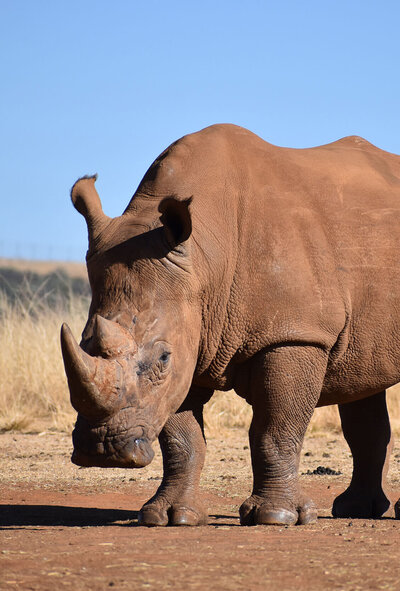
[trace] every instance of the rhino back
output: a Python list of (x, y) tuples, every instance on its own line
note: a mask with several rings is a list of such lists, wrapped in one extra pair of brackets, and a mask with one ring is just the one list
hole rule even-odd
[[(180, 139), (160, 156), (146, 174), (127, 210), (138, 213), (145, 208), (153, 208), (164, 197), (173, 194), (183, 199), (192, 196), (193, 233), (190, 242), (193, 267), (200, 285), (204, 309), (201, 342), (197, 372), (199, 381), (218, 387), (231, 387), (235, 368), (262, 349), (288, 343), (309, 343), (325, 348), (331, 354), (323, 400), (332, 400), (343, 387), (374, 387), (372, 373), (379, 374), (378, 381), (394, 383), (400, 379), (397, 369), (400, 363), (397, 312), (400, 308), (399, 239), (400, 157), (379, 150), (361, 138), (351, 137), (321, 147), (301, 150), (275, 147), (240, 127), (219, 124)], [(365, 377), (366, 385), (360, 385), (360, 371)]]

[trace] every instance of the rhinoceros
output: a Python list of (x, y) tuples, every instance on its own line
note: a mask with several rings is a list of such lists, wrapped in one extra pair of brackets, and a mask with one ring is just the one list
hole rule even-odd
[(305, 432), (315, 407), (338, 404), (344, 434), (353, 455), (354, 469), (350, 487), (334, 500), (333, 515), (341, 517), (379, 517), (390, 507), (383, 487), (392, 441), (384, 391), (400, 380), (400, 157), (383, 151), (359, 137), (349, 137), (312, 149), (292, 149), (273, 146), (240, 126), (220, 124), (186, 136), (169, 146), (151, 165), (122, 216), (111, 219), (104, 214), (95, 186), (96, 177), (82, 177), (71, 189), (72, 202), (87, 222), (89, 242), (87, 265), (92, 294), (88, 320), (79, 346), (67, 325), (62, 326), (62, 350), (72, 403), (78, 414), (73, 434), (73, 463), (84, 466), (140, 468), (153, 460), (152, 443), (158, 436), (163, 457), (164, 475), (157, 493), (140, 509), (139, 524), (150, 526), (206, 524), (208, 516), (199, 498), (199, 481), (205, 455), (202, 408), (216, 390), (233, 390), (253, 407), (253, 416), (249, 434), (253, 475), (253, 492), (240, 508), (241, 524), (306, 524), (317, 520), (316, 506), (300, 489), (298, 478), (299, 457)]

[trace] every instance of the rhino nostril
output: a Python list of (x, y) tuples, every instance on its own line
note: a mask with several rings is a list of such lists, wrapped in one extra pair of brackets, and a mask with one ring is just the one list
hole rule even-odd
[(154, 451), (148, 440), (144, 438), (136, 438), (131, 442), (133, 443), (125, 448), (125, 454), (129, 455), (134, 461), (138, 467), (143, 467), (150, 463), (154, 456)]

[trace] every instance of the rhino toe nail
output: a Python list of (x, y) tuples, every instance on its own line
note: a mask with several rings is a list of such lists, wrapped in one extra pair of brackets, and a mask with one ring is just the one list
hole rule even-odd
[(143, 526), (151, 527), (162, 526), (166, 526), (168, 523), (168, 519), (166, 515), (164, 516), (157, 511), (153, 509), (145, 509), (140, 510), (138, 517), (138, 525)]
[(297, 514), (286, 509), (269, 509), (260, 507), (262, 508), (256, 510), (254, 517), (255, 524), (262, 525), (293, 525), (297, 522), (298, 518)]
[(176, 526), (193, 526), (205, 524), (207, 520), (198, 515), (195, 511), (187, 508), (174, 509), (171, 517), (170, 524)]
[(310, 509), (308, 510), (299, 512), (299, 516), (297, 521), (297, 525), (304, 525), (311, 524), (316, 522), (318, 518), (318, 514), (316, 509)]

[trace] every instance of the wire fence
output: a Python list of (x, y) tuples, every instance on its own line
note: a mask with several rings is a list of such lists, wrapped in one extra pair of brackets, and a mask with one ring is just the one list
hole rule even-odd
[(13, 259), (39, 260), (50, 261), (59, 261), (84, 262), (86, 253), (85, 248), (78, 244), (51, 244), (37, 243), (13, 242), (15, 243), (5, 242), (0, 240), (0, 258)]

